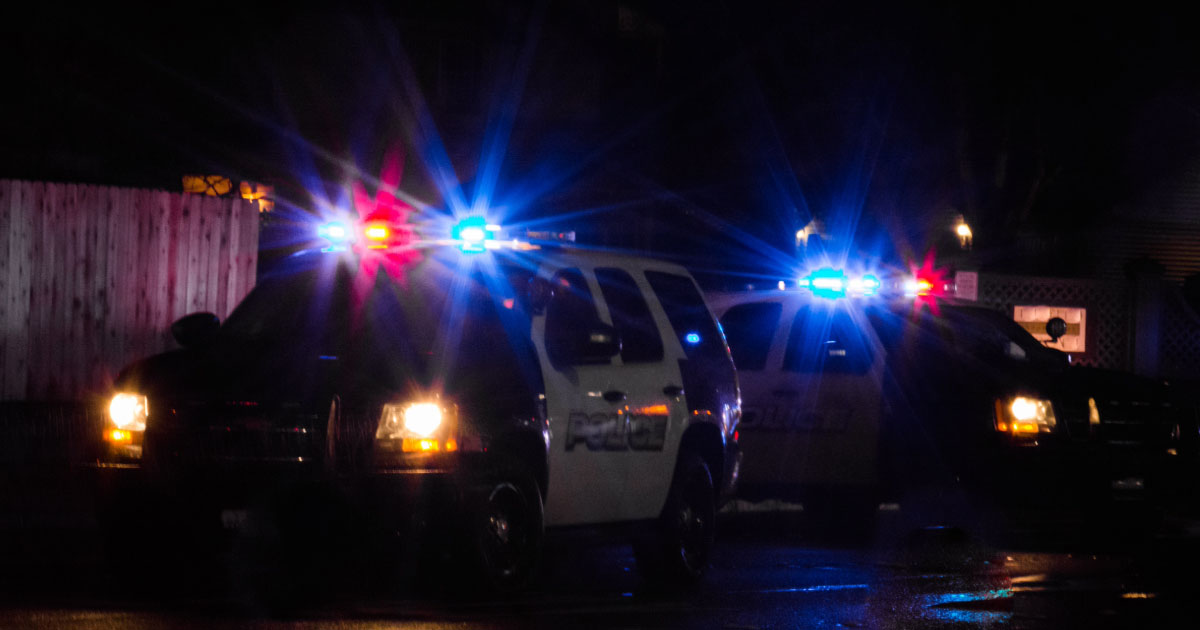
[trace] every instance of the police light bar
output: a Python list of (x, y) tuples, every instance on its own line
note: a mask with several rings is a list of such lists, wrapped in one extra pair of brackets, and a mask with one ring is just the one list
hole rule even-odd
[(343, 251), (355, 240), (353, 231), (345, 223), (338, 221), (334, 221), (323, 224), (318, 227), (317, 233), (319, 237), (327, 242), (327, 246), (321, 250), (326, 252)]
[(318, 235), (332, 242), (344, 242), (350, 239), (350, 233), (346, 225), (340, 222), (331, 222), (321, 225), (318, 229)]
[(905, 296), (910, 297), (927, 296), (931, 294), (933, 290), (933, 282), (926, 278), (917, 277), (913, 277), (904, 281), (903, 288)]
[(389, 247), (389, 241), (392, 235), (392, 230), (385, 224), (378, 222), (372, 222), (365, 225), (363, 229), (363, 234), (368, 244), (368, 248), (375, 249), (383, 249)]
[(534, 240), (568, 242), (575, 242), (575, 231), (570, 231), (560, 232), (527, 230), (525, 235), (527, 239)]
[(831, 299), (836, 299), (851, 296), (873, 296), (877, 294), (881, 286), (880, 280), (872, 274), (866, 274), (856, 277), (848, 277), (844, 270), (830, 268), (826, 267), (812, 271), (807, 276), (800, 278), (798, 283), (800, 287), (808, 289), (816, 296)]
[(496, 233), (500, 230), (500, 226), (488, 223), (483, 216), (471, 216), (463, 219), (453, 226), (451, 230), (451, 239), (457, 241), (461, 250), (468, 253), (478, 253), (496, 247)]
[[(332, 221), (318, 226), (317, 235), (329, 244), (321, 250), (327, 252), (337, 252), (346, 251), (351, 247), (382, 250), (396, 247), (449, 246), (455, 246), (463, 252), (471, 254), (500, 249), (519, 251), (538, 250), (539, 246), (526, 240), (517, 239), (499, 240), (501, 226), (487, 222), (483, 216), (471, 216), (461, 220), (450, 228), (448, 238), (444, 231), (441, 236), (415, 235), (412, 226), (398, 224), (384, 220), (368, 220), (361, 222)], [(574, 232), (529, 232), (529, 237), (544, 240), (574, 240)]]

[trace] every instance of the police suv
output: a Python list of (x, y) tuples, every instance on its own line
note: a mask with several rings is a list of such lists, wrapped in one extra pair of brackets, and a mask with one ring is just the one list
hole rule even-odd
[(450, 239), (423, 239), (406, 226), (380, 223), (323, 226), (328, 247), (294, 255), (250, 293), (223, 323), (211, 314), (189, 314), (171, 328), (183, 349), (149, 357), (122, 371), (109, 404), (105, 437), (112, 461), (135, 466), (148, 488), (165, 489), (237, 526), (243, 509), (258, 497), (334, 487), (342, 501), (388, 529), (432, 519), (463, 535), (480, 576), (497, 589), (519, 588), (536, 569), (544, 527), (645, 522), (637, 547), (639, 566), (674, 578), (697, 579), (707, 563), (719, 503), (733, 491), (741, 456), (735, 438), (741, 412), (738, 385), (724, 337), (690, 274), (680, 266), (643, 258), (584, 250), (554, 240), (498, 241), (494, 226), (473, 217), (454, 227)]
[(902, 509), (936, 510), (917, 518), (968, 519), (970, 515), (944, 513), (953, 502), (928, 505), (930, 493), (948, 497), (950, 488), (985, 509), (1038, 505), (1052, 507), (1093, 505), (1118, 499), (1143, 499), (1179, 451), (1179, 431), (1163, 384), (1126, 373), (1071, 365), (1066, 354), (1046, 347), (1004, 313), (936, 295), (933, 281), (913, 279), (884, 283), (872, 275), (854, 276), (826, 267), (803, 278), (800, 290), (750, 291), (712, 296), (741, 378), (745, 403), (739, 443), (748, 455), (739, 486), (744, 497), (800, 499), (807, 507), (834, 509), (843, 516), (864, 516), (882, 501), (900, 500)]
[(804, 278), (804, 290), (762, 290), (710, 294), (710, 300), (720, 317), (741, 381), (744, 403), (739, 442), (751, 454), (740, 472), (739, 496), (752, 500), (775, 498), (802, 501), (807, 511), (835, 510), (840, 513), (874, 511), (881, 498), (879, 445), (885, 412), (883, 393), (886, 353), (860, 308), (863, 299), (877, 295), (881, 282), (870, 274), (850, 282), (843, 272), (824, 268)]

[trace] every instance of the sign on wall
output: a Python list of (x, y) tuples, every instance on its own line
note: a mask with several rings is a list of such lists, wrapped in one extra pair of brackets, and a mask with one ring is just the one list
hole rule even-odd
[(978, 272), (970, 271), (958, 271), (955, 275), (955, 297), (963, 300), (978, 301)]
[[(1015, 305), (1013, 319), (1046, 346), (1070, 353), (1082, 353), (1086, 351), (1086, 308), (1072, 307), (1031, 306)], [(1067, 324), (1067, 333), (1054, 342), (1046, 331), (1046, 322), (1055, 317), (1062, 318)]]

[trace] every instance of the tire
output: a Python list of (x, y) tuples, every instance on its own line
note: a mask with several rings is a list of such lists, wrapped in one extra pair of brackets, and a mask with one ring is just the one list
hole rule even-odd
[(716, 495), (710, 471), (703, 458), (687, 450), (681, 452), (666, 503), (660, 516), (655, 523), (650, 539), (635, 542), (634, 550), (639, 569), (647, 578), (688, 586), (699, 581), (708, 565), (711, 549), (715, 539), (716, 515)]
[(326, 472), (334, 476), (352, 471), (354, 466), (353, 437), (347, 426), (343, 413), (340, 397), (335, 395), (330, 402), (326, 427), (324, 463)]
[(533, 476), (525, 467), (515, 463), (507, 463), (486, 476), (483, 481), (475, 485), (470, 497), (467, 516), (468, 526), (467, 530), (475, 568), (485, 590), (497, 593), (510, 593), (522, 590), (532, 581), (540, 563), (544, 530), (542, 497), (537, 483)]

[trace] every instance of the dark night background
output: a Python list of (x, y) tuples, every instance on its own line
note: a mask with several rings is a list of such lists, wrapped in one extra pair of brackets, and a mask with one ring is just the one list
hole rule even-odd
[(1114, 218), (1114, 210), (1166, 179), (1180, 178), (1200, 152), (1200, 81), (1194, 23), (1182, 11), (1015, 3), (699, 3), (626, 0), (594, 2), (440, 2), (356, 4), (336, 9), (304, 2), (267, 9), (216, 3), (171, 10), (52, 7), (1, 16), (6, 76), (0, 144), (0, 177), (178, 189), (183, 173), (216, 173), (275, 185), (282, 217), (338, 200), (348, 181), (361, 178), (373, 186), (388, 148), (404, 152), (403, 190), (440, 209), (449, 203), (439, 191), (437, 164), (452, 164), (468, 203), (482, 194), (506, 219), (581, 231), (579, 240), (676, 256), (697, 268), (784, 273), (794, 252), (794, 232), (817, 215), (837, 237), (853, 234), (855, 253), (898, 262), (947, 245), (951, 218), (962, 213), (975, 229), (977, 263), (985, 267), (1020, 266), (1019, 238), (1030, 232), (1064, 245), (1026, 265), (1055, 275), (1087, 275), (1086, 259), (1068, 245), (1077, 230)]

